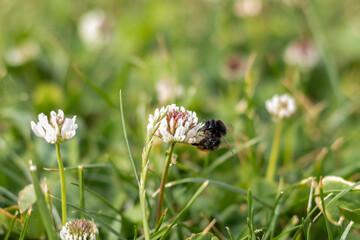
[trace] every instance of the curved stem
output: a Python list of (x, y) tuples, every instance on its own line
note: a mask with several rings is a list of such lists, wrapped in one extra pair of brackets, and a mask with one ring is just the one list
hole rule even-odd
[(60, 175), (61, 187), (62, 213), (62, 222), (63, 226), (66, 224), (67, 220), (66, 200), (66, 189), (65, 174), (62, 160), (61, 156), (60, 147), (60, 143), (56, 143), (56, 150), (58, 161)]
[(272, 181), (274, 177), (276, 169), (278, 154), (281, 136), (282, 128), (282, 122), (280, 119), (279, 122), (277, 124), (276, 130), (274, 138), (269, 161), (266, 175), (266, 179), (270, 181)]
[(158, 223), (162, 214), (162, 208), (164, 193), (165, 189), (165, 185), (168, 172), (171, 163), (172, 153), (174, 148), (175, 142), (171, 143), (167, 152), (167, 156), (166, 158), (162, 176), (161, 181), (160, 187), (158, 204), (157, 211), (156, 224)]

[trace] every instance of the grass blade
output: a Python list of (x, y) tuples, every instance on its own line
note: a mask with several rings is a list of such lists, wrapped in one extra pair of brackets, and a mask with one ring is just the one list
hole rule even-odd
[(138, 185), (140, 185), (140, 182), (139, 177), (137, 172), (135, 163), (131, 153), (130, 146), (128, 140), (125, 124), (123, 108), (122, 99), (122, 92), (121, 89), (119, 93), (120, 105), (120, 111), (122, 124), (124, 136), (128, 152), (130, 160), (134, 173), (135, 174)]
[(253, 219), (253, 207), (252, 202), (253, 198), (252, 197), (252, 193), (250, 189), (249, 188), (247, 196), (248, 208), (248, 216), (247, 220), (248, 230), (248, 239), (251, 240), (256, 236), (254, 236)]
[[(79, 165), (78, 168), (79, 187), (79, 194), (80, 208), (85, 209), (85, 205), (84, 190), (84, 178), (83, 173), (84, 169), (83, 165)], [(84, 215), (81, 211), (80, 216), (81, 219), (85, 218), (84, 217)]]
[[(225, 161), (229, 159), (233, 156), (232, 152), (227, 152), (218, 158), (206, 169), (204, 174), (205, 176), (215, 169), (220, 165), (224, 163)], [(255, 138), (248, 141), (244, 144), (238, 147), (234, 148), (233, 152), (236, 153), (240, 152), (242, 150), (252, 146), (258, 143), (261, 139), (261, 138), (257, 137), (259, 138)]]
[(19, 212), (17, 210), (15, 214), (14, 213), (14, 218), (12, 220), (5, 236), (4, 240), (8, 240), (9, 238), (15, 223), (17, 216)]
[(21, 230), (21, 231), (20, 235), (19, 240), (23, 240), (25, 237), (27, 230), (28, 226), (31, 213), (32, 209), (33, 208), (29, 208), (27, 212), (26, 212), (24, 224)]
[(113, 102), (104, 91), (103, 91), (90, 80), (85, 74), (81, 72), (75, 64), (74, 65), (74, 69), (78, 76), (83, 80), (100, 96), (108, 103), (108, 105), (114, 108), (116, 108), (116, 106)]
[(188, 211), (187, 210), (201, 193), (202, 193), (209, 184), (209, 180), (208, 180), (204, 182), (195, 193), (188, 203), (186, 205), (181, 211), (175, 218), (171, 223), (171, 224), (166, 227), (167, 230), (166, 231), (163, 236), (162, 236), (160, 240), (161, 240), (165, 239), (171, 230), (172, 228), (177, 222), (184, 212)]
[[(122, 213), (117, 209), (109, 202), (101, 196), (100, 195), (85, 187), (84, 186), (84, 190), (89, 193), (91, 194), (100, 200), (106, 205), (118, 214), (120, 214), (122, 217)], [(79, 184), (75, 183), (71, 183), (71, 184), (80, 188)]]
[[(85, 213), (83, 214), (89, 217), (89, 218), (93, 218), (96, 222), (100, 224), (105, 228), (112, 233), (117, 237), (122, 240), (126, 240), (127, 239), (111, 227), (101, 219), (94, 214), (92, 214), (88, 212), (84, 209), (82, 209), (76, 206), (69, 203), (67, 203), (67, 206), (71, 207), (79, 211)], [(61, 202), (61, 199), (58, 198), (54, 196), (52, 196), (52, 198)]]
[(7, 198), (15, 203), (17, 203), (18, 199), (17, 196), (5, 188), (1, 186), (0, 187), (0, 191), (1, 195), (3, 195), (7, 196)]
[[(202, 183), (206, 181), (209, 181), (209, 184), (234, 192), (238, 193), (242, 195), (247, 196), (248, 192), (247, 191), (237, 187), (221, 182), (213, 180), (204, 179), (200, 178), (185, 178), (183, 179), (182, 179), (170, 182), (166, 184), (166, 187), (173, 187), (173, 186), (185, 183)], [(268, 203), (264, 201), (260, 198), (254, 195), (252, 195), (252, 197), (264, 206), (268, 208), (272, 208), (272, 206)]]
[(36, 175), (37, 171), (37, 169), (35, 165), (34, 166), (31, 160), (30, 163), (30, 171), (32, 180), (34, 187), (35, 192), (37, 201), (36, 202), (37, 205), (39, 209), (41, 217), (43, 223), (49, 240), (53, 240), (57, 239), (57, 236), (53, 222), (53, 220), (45, 202), (41, 187), (40, 186), (39, 181)]
[(354, 223), (353, 221), (349, 221), (351, 222), (349, 223), (341, 236), (340, 240), (346, 240), (348, 234), (351, 228)]
[(325, 202), (323, 192), (322, 182), (322, 178), (320, 176), (319, 185), (319, 189), (321, 202), (323, 217), (324, 215), (324, 219), (326, 226), (326, 227), (328, 234), (328, 239), (330, 240), (334, 239), (333, 238), (330, 226), (326, 213)]
[(231, 240), (235, 240), (234, 239), (233, 235), (229, 227), (225, 227), (229, 235)]

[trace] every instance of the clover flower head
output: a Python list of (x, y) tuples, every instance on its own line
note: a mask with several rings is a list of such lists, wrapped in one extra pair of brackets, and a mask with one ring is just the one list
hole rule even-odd
[(175, 79), (170, 78), (168, 79), (164, 79), (156, 83), (155, 87), (156, 89), (158, 101), (163, 104), (171, 102), (178, 97), (182, 96), (184, 92), (184, 88), (182, 86), (175, 83)]
[(223, 75), (225, 79), (232, 81), (236, 80), (244, 76), (246, 71), (246, 59), (244, 56), (240, 55), (233, 55), (228, 58), (222, 70), (222, 75)]
[(73, 137), (78, 126), (75, 122), (77, 117), (75, 116), (71, 119), (69, 118), (65, 118), (64, 113), (60, 108), (57, 114), (55, 111), (51, 111), (50, 116), (50, 122), (48, 121), (48, 117), (43, 113), (38, 114), (38, 118), (39, 122), (37, 123), (31, 120), (31, 127), (35, 135), (39, 137), (43, 138), (49, 143), (53, 144), (62, 142)]
[(157, 128), (159, 125), (163, 117), (164, 119), (165, 115), (166, 111), (167, 113), (167, 107), (162, 107), (160, 110), (157, 108), (154, 113), (154, 115), (150, 114), (148, 120), (147, 131), (150, 132), (155, 128)]
[(311, 69), (316, 65), (319, 60), (320, 55), (314, 44), (309, 40), (307, 39), (299, 39), (301, 40), (296, 40), (290, 43), (287, 47), (284, 53), (284, 61), (289, 65), (298, 66), (302, 70), (306, 71)]
[(284, 118), (289, 118), (296, 110), (295, 100), (289, 95), (285, 94), (280, 96), (276, 95), (271, 99), (266, 101), (266, 107), (269, 113), (281, 119)]
[(60, 238), (63, 240), (94, 240), (96, 239), (96, 235), (98, 232), (98, 230), (94, 222), (89, 220), (81, 219), (75, 219), (77, 220), (70, 221), (65, 224), (60, 232)]
[[(195, 112), (185, 110), (185, 107), (179, 107), (174, 104), (166, 106), (167, 112), (165, 117), (161, 121), (158, 129), (156, 130), (155, 135), (161, 138), (164, 142), (168, 142), (170, 143), (175, 142), (192, 144), (201, 141), (203, 137), (199, 130), (203, 127), (204, 123), (198, 123), (198, 119)], [(149, 125), (150, 123), (150, 116), (149, 118)]]
[(92, 10), (82, 15), (79, 21), (78, 27), (78, 31), (81, 39), (84, 43), (87, 48), (91, 50), (95, 50), (102, 46), (103, 46), (109, 42), (111, 38), (112, 26), (112, 20), (110, 16), (106, 15), (106, 13), (102, 10), (96, 9), (98, 10)]

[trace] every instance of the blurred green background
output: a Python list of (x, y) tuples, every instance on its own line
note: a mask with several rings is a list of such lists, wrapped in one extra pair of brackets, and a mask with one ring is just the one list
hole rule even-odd
[[(360, 5), (358, 0), (339, 1), (333, 0), (303, 1), (299, 0), (275, 1), (248, 0), (120, 1), (111, 0), (89, 1), (0, 0), (0, 186), (16, 195), (31, 182), (26, 164), (30, 158), (37, 164), (41, 180), (46, 177), (52, 193), (60, 197), (59, 175), (41, 168), (57, 168), (55, 147), (38, 138), (30, 130), (30, 120), (36, 121), (38, 113), (62, 109), (67, 117), (77, 115), (78, 130), (76, 136), (61, 146), (66, 168), (81, 165), (102, 164), (85, 171), (85, 186), (98, 193), (122, 211), (128, 222), (105, 219), (128, 238), (133, 236), (133, 225), (141, 225), (138, 195), (123, 135), (119, 110), (119, 90), (122, 89), (126, 127), (133, 155), (139, 167), (146, 131), (147, 117), (158, 107), (174, 103), (196, 112), (200, 120), (222, 119), (230, 128), (227, 138), (233, 148), (240, 147), (256, 138), (252, 145), (239, 152), (240, 163), (236, 158), (227, 158), (225, 162), (213, 169), (211, 164), (228, 151), (225, 145), (216, 151), (208, 153), (199, 152), (196, 148), (179, 144), (175, 148), (179, 163), (171, 168), (168, 181), (189, 177), (209, 178), (247, 189), (251, 187), (254, 193), (273, 201), (277, 186), (263, 181), (274, 132), (275, 124), (265, 108), (265, 101), (275, 94), (289, 93), (296, 99), (297, 113), (286, 121), (283, 133), (278, 172), (285, 186), (312, 176), (337, 175), (353, 181), (359, 180), (360, 104)], [(246, 229), (246, 197), (210, 186), (181, 220), (193, 220), (170, 238), (181, 239), (201, 230), (214, 218), (218, 219), (216, 226), (226, 237), (225, 225), (238, 235)], [(169, 218), (181, 209), (199, 185), (183, 184), (169, 190), (165, 206), (170, 207)], [(147, 193), (152, 194), (159, 185), (166, 145), (156, 139), (151, 158), (151, 169)], [(279, 222), (279, 230), (295, 215), (301, 218), (306, 211), (307, 202), (299, 199), (294, 191), (289, 197)], [(68, 202), (78, 204), (77, 187), (69, 183), (77, 183), (77, 172), (67, 170)], [(99, 211), (113, 217), (118, 217), (96, 198), (86, 195), (86, 209), (93, 211)], [(322, 218), (313, 227), (314, 235), (323, 236), (326, 231)], [(255, 217), (255, 225), (259, 228), (266, 223), (266, 212)], [(5, 197), (0, 197), (0, 207), (4, 208), (17, 204)], [(104, 240), (114, 237), (105, 230), (99, 229)], [(341, 234), (342, 230), (333, 226), (333, 232)], [(150, 202), (155, 209), (156, 198), (150, 198)], [(75, 218), (79, 213), (69, 213), (69, 218)], [(270, 194), (264, 193), (263, 188), (268, 189)], [(53, 202), (60, 209), (59, 202)], [(251, 58), (254, 62), (250, 69)]]

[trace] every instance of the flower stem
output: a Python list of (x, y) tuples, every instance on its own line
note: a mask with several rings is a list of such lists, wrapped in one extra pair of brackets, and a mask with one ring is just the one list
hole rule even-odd
[(147, 134), (145, 147), (144, 147), (142, 155), (142, 169), (140, 177), (139, 186), (139, 192), (140, 204), (142, 216), (143, 226), (144, 236), (145, 240), (150, 240), (150, 232), (147, 218), (146, 197), (146, 189), (145, 189), (147, 174), (149, 167), (148, 158), (152, 145), (153, 138), (153, 134), (148, 132)]
[(165, 185), (168, 172), (171, 163), (172, 153), (174, 148), (175, 142), (171, 143), (168, 150), (166, 154), (167, 154), (164, 167), (162, 176), (161, 180), (159, 196), (157, 211), (156, 224), (158, 223), (162, 214), (162, 208), (163, 200), (165, 189)]
[(271, 151), (270, 159), (268, 165), (266, 176), (266, 179), (270, 181), (272, 181), (274, 177), (276, 169), (278, 154), (280, 141), (281, 137), (282, 127), (282, 122), (280, 119), (277, 124), (276, 131), (274, 137), (273, 143)]
[[(79, 187), (79, 193), (80, 207), (81, 209), (85, 209), (85, 205), (84, 190), (84, 178), (83, 173), (84, 169), (83, 165), (79, 165), (78, 168)], [(85, 216), (83, 212), (80, 212), (80, 218), (83, 219), (85, 218)]]
[(60, 147), (60, 143), (56, 143), (56, 150), (58, 161), (60, 175), (61, 185), (61, 191), (62, 209), (62, 224), (64, 227), (67, 221), (66, 201), (66, 189), (65, 174), (62, 160), (61, 156)]

